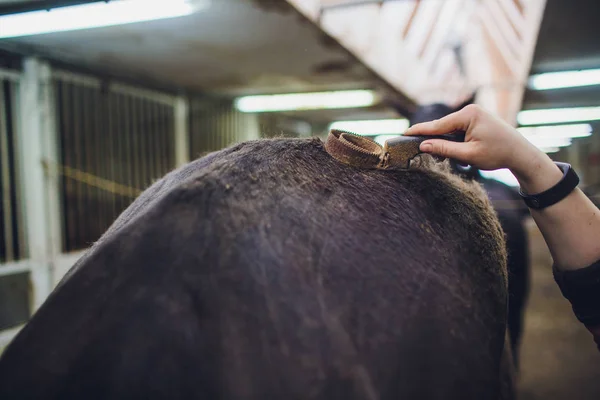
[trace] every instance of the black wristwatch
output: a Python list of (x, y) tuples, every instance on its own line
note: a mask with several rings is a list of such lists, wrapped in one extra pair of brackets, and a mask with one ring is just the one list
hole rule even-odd
[(536, 209), (542, 209), (550, 206), (558, 202), (563, 199), (568, 195), (576, 188), (580, 181), (578, 176), (572, 168), (570, 164), (567, 163), (555, 162), (555, 164), (563, 173), (563, 177), (556, 185), (541, 193), (532, 195), (525, 194), (522, 190), (518, 190), (521, 196), (529, 208)]

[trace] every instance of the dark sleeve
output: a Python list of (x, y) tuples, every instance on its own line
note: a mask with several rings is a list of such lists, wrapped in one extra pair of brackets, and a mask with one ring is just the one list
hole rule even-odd
[(581, 269), (569, 271), (565, 271), (559, 270), (555, 265), (553, 268), (554, 277), (564, 297), (568, 299), (571, 304), (576, 317), (580, 321), (593, 333), (600, 350), (600, 260), (588, 267)]

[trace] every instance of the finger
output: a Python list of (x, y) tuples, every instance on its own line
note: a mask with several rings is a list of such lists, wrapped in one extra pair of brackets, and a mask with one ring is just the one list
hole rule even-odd
[(420, 148), (422, 152), (447, 158), (451, 158), (467, 164), (471, 164), (472, 150), (472, 145), (469, 143), (462, 143), (449, 141), (441, 139), (433, 139), (431, 140), (427, 140), (421, 143)]
[(463, 110), (456, 112), (437, 120), (416, 124), (409, 128), (403, 135), (428, 135), (445, 134), (453, 132), (457, 130), (462, 130), (466, 131), (468, 127), (470, 119)]

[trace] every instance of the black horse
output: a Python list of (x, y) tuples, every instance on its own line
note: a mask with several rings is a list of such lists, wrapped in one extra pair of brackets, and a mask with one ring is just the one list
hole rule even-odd
[(138, 197), (71, 270), (0, 357), (0, 399), (170, 399), (210, 399), (233, 400), (274, 399), (339, 399), (343, 400), (432, 399), (514, 399), (512, 368), (506, 335), (506, 253), (501, 227), (482, 189), (432, 167), (398, 171), (367, 170), (343, 164), (330, 156), (319, 139), (275, 139), (243, 143), (198, 159), (165, 176)]
[[(522, 201), (517, 191), (513, 188), (496, 180), (483, 177), (477, 168), (469, 167), (464, 167), (451, 160), (452, 171), (466, 179), (477, 181), (482, 184), (493, 204), (505, 233), (508, 257), (507, 261), (508, 265), (509, 280), (508, 325), (515, 364), (518, 365), (518, 354), (522, 329), (524, 313), (529, 290), (529, 273), (528, 238), (523, 219), (530, 213)], [(458, 110), (473, 102), (473, 97), (456, 108), (452, 108), (447, 105), (438, 103), (422, 106), (409, 118), (411, 125), (441, 118)]]

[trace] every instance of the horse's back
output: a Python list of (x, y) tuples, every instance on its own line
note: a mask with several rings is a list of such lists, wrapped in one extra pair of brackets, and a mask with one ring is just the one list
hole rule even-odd
[(209, 161), (193, 162), (163, 179), (139, 198), (64, 280), (8, 348), (0, 361), (0, 398), (102, 399), (113, 398), (221, 398), (225, 399), (298, 398), (389, 399), (394, 398), (463, 399), (495, 398), (510, 382), (502, 374), (506, 320), (506, 278), (504, 244), (497, 219), (482, 193), (443, 174), (424, 170), (390, 172), (358, 169), (337, 163), (324, 151), (321, 141), (280, 139), (247, 143), (212, 155)]

